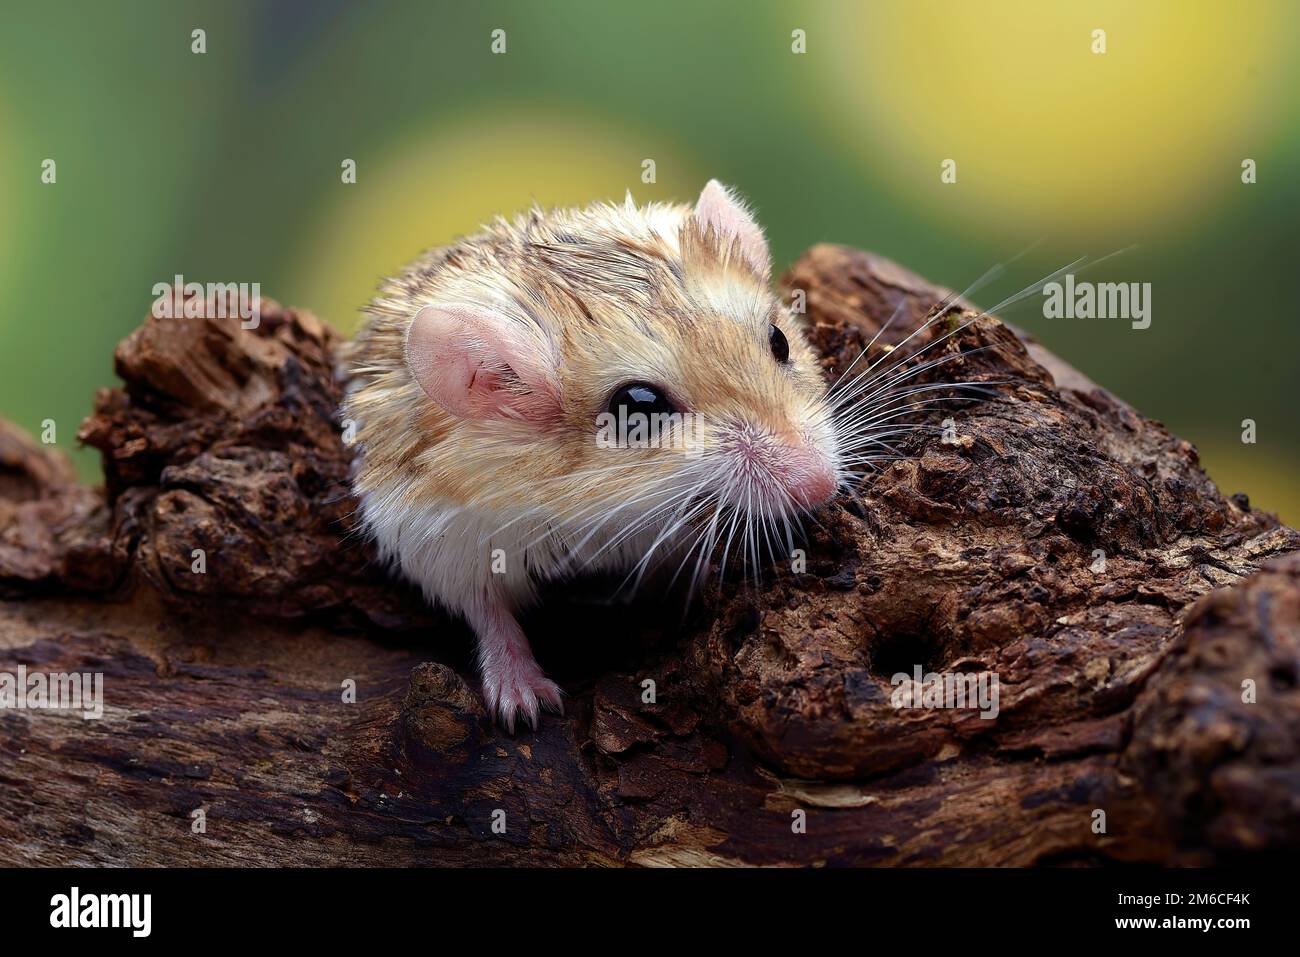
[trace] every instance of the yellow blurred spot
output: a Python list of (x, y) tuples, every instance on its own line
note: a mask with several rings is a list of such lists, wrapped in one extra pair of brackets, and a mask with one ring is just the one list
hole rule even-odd
[[(452, 122), (442, 121), (384, 155), (350, 157), (357, 161), (356, 185), (335, 185), (335, 197), (312, 228), (293, 282), (277, 296), (309, 308), (345, 331), (356, 327), (359, 309), (372, 297), (381, 278), (395, 273), (425, 249), (445, 244), (474, 231), (498, 214), (507, 215), (529, 208), (534, 200), (545, 206), (585, 205), (599, 199), (622, 199), (629, 189), (638, 203), (654, 200), (693, 201), (707, 178), (666, 148), (662, 138), (615, 131), (607, 121), (531, 112), (526, 115), (490, 113)], [(642, 183), (642, 163), (653, 158), (657, 184)]]
[(1263, 451), (1260, 445), (1197, 444), (1203, 466), (1225, 496), (1240, 492), (1246, 492), (1254, 509), (1276, 512), (1284, 523), (1294, 525), (1300, 518), (1300, 486), (1295, 479), (1300, 467), (1300, 459), (1294, 456), (1279, 456)]
[[(1300, 7), (1283, 2), (1261, 2), (1235, 7), (1202, 0), (1074, 3), (1010, 0), (983, 3), (906, 1), (881, 4), (827, 4), (827, 18), (809, 38), (810, 54), (824, 43), (833, 74), (826, 83), (840, 95), (820, 99), (826, 122), (874, 164), (889, 184), (950, 216), (968, 217), (994, 229), (1001, 222), (1102, 230), (1115, 225), (1129, 233), (1155, 216), (1164, 230), (1208, 212), (1206, 207), (1239, 189), (1242, 159), (1259, 159), (1285, 130), (1286, 100), (1295, 80), (1289, 49), (1300, 20)], [(941, 163), (947, 158), (957, 161), (956, 185), (940, 184)], [(1094, 30), (1105, 30), (1105, 53), (1094, 53)]]

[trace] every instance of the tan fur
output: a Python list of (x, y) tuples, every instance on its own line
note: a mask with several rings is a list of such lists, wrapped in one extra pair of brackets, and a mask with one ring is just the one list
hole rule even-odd
[[(559, 512), (621, 501), (650, 481), (671, 481), (681, 468), (679, 448), (598, 450), (594, 441), (595, 420), (616, 388), (632, 379), (660, 384), (683, 406), (704, 418), (706, 451), (719, 440), (719, 424), (738, 419), (783, 440), (829, 429), (819, 368), (798, 323), (733, 244), (722, 244), (711, 229), (701, 231), (687, 206), (635, 206), (629, 202), (553, 211), (534, 209), (510, 222), (499, 218), (481, 232), (452, 246), (430, 251), (381, 287), (380, 295), (365, 309), (369, 321), (349, 347), (344, 364), (351, 383), (342, 415), (356, 423), (361, 452), (353, 484), (360, 495), (400, 487), (400, 500), (385, 503), (399, 509), (438, 500), (487, 509), (531, 507)], [(405, 339), (413, 317), (424, 305), (460, 301), (495, 309), (536, 330), (554, 352), (561, 392), (561, 414), (543, 427), (517, 422), (457, 420), (428, 399), (406, 364)], [(789, 340), (791, 362), (783, 366), (773, 360), (766, 330), (774, 321)], [(613, 468), (615, 477), (593, 478), (597, 471)]]

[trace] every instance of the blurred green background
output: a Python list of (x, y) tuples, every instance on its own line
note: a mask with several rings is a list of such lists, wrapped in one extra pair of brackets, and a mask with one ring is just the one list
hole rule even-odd
[[(1295, 55), (1300, 5), (1287, 2), (787, 2), (458, 0), (454, 2), (5, 2), (0, 16), (0, 413), (36, 434), (49, 418), (87, 480), (98, 476), (97, 458), (73, 445), (95, 388), (112, 383), (112, 347), (144, 317), (160, 280), (259, 282), (265, 296), (310, 309), (349, 332), (378, 278), (501, 211), (611, 197), (692, 200), (709, 176), (739, 186), (767, 228), (779, 270), (815, 241), (843, 242), (881, 252), (932, 279), (962, 289), (990, 266), (1034, 245), (999, 284), (975, 297), (986, 306), (1077, 257), (1138, 246), (1083, 278), (1153, 283), (1153, 325), (1139, 332), (1122, 320), (1044, 319), (1039, 295), (1004, 313), (1084, 372), (1197, 445), (1219, 485), (1300, 522), (1300, 419), (1295, 415), (1300, 339), (1291, 287), (1300, 257), (1300, 70)], [(506, 54), (489, 52), (491, 30), (506, 30)], [(942, 160), (957, 160), (957, 183), (940, 183)], [(1258, 183), (1240, 182), (1244, 158), (1258, 163)], [(1242, 419), (1257, 422), (1257, 444), (1241, 443)], [(41, 183), (43, 159), (57, 160), (57, 183)], [(206, 30), (207, 53), (191, 53), (193, 29)], [(357, 183), (340, 182), (343, 160), (356, 160)], [(1106, 30), (1106, 54), (1091, 53), (1093, 29)], [(657, 183), (641, 182), (642, 160), (656, 161)], [(791, 52), (794, 29), (806, 31), (807, 53)]]

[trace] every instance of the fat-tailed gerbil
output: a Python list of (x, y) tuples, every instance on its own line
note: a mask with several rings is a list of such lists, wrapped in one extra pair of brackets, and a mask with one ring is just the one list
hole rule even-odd
[[(353, 482), (363, 525), (389, 559), (434, 602), (463, 615), (476, 633), (486, 703), (510, 729), (519, 711), (535, 725), (539, 705), (560, 709), (562, 692), (539, 668), (516, 618), (543, 582), (584, 570), (641, 569), (660, 555), (701, 555), (728, 536), (757, 536), (754, 525), (787, 526), (792, 514), (828, 501), (845, 475), (820, 368), (797, 319), (771, 291), (768, 244), (751, 215), (725, 187), (711, 180), (694, 206), (596, 204), (584, 209), (534, 210), (510, 223), (499, 219), (478, 234), (425, 255), (383, 286), (344, 362), (349, 381), (342, 415), (355, 425), (358, 453)], [(611, 440), (600, 429), (620, 413), (631, 422), (639, 412), (674, 423), (654, 441)]]

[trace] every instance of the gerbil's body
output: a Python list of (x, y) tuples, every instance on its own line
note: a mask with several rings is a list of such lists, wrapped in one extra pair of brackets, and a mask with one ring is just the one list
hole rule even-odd
[[(353, 481), (363, 523), (384, 556), (422, 587), (429, 600), (463, 614), (478, 635), (487, 704), (511, 727), (519, 710), (533, 722), (539, 705), (560, 707), (560, 692), (538, 667), (514, 615), (535, 599), (538, 584), (575, 572), (642, 568), (655, 557), (698, 544), (701, 552), (739, 525), (733, 515), (773, 524), (831, 497), (841, 474), (820, 373), (800, 328), (768, 288), (767, 244), (746, 211), (717, 183), (709, 183), (696, 207), (626, 204), (532, 213), (426, 255), (383, 286), (346, 361), (349, 383), (342, 416), (355, 424), (359, 452)], [(678, 416), (655, 442), (598, 441), (598, 416), (620, 412)]]

